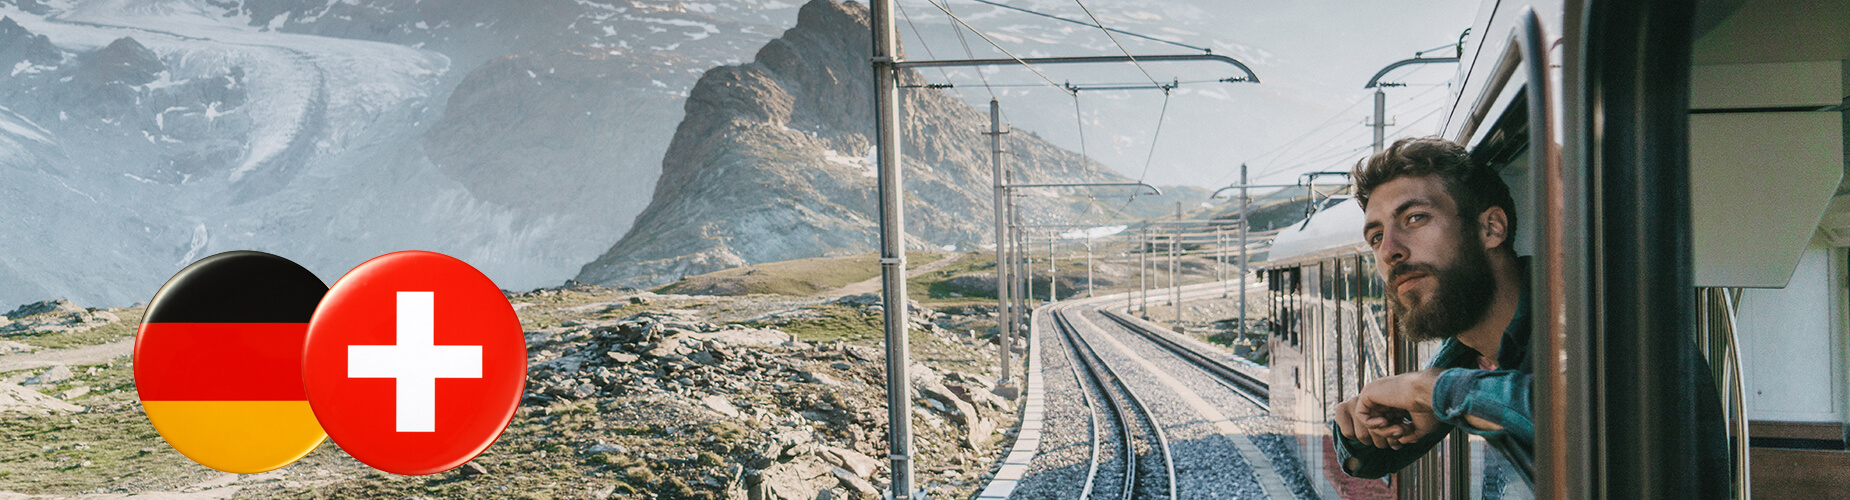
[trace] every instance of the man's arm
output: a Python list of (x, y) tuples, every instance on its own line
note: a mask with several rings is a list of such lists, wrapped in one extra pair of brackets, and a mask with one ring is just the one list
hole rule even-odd
[(1470, 432), (1485, 436), (1507, 436), (1524, 446), (1532, 449), (1534, 432), (1530, 394), (1533, 375), (1514, 370), (1486, 370), (1454, 368), (1441, 372), (1432, 385), (1431, 404), (1433, 413), (1440, 421), (1461, 427)]
[(1404, 445), (1399, 449), (1378, 448), (1355, 439), (1344, 436), (1336, 422), (1332, 421), (1330, 427), (1331, 434), (1338, 461), (1344, 473), (1358, 478), (1375, 479), (1400, 470), (1418, 459), (1439, 443), (1452, 430), (1450, 425), (1441, 424), (1431, 432), (1412, 443)]

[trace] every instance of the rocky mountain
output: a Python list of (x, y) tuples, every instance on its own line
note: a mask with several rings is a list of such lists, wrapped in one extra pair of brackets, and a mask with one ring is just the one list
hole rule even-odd
[(557, 284), (610, 246), (646, 204), (687, 90), (702, 70), (742, 58), (788, 24), (795, 5), (744, 3), (708, 6), (663, 2), (520, 1), (516, 2), (116, 0), (0, 0), (0, 233), (0, 306), (61, 297), (87, 305), (122, 305), (146, 299), (164, 280), (191, 260), (225, 250), (256, 249), (288, 256), (331, 282), (353, 265), (384, 252), (411, 248), (443, 252), (468, 260), (510, 290)]
[[(506, 289), (556, 285), (613, 248), (655, 196), (669, 149), (697, 79), (714, 66), (738, 64), (797, 20), (798, 4), (785, 1), (497, 0), (454, 2), (399, 0), (0, 0), (0, 307), (60, 297), (90, 307), (140, 302), (183, 265), (212, 253), (240, 248), (289, 256), (330, 282), (358, 263), (388, 251), (419, 248), (451, 254), (476, 265)], [(985, 242), (987, 168), (957, 170), (987, 162), (967, 105), (955, 121), (936, 123), (957, 148), (932, 146), (915, 136), (908, 147), (923, 152), (909, 186), (938, 208), (913, 208), (915, 236), (931, 246)], [(839, 222), (871, 217), (871, 203), (858, 200), (867, 148), (864, 133), (865, 98), (840, 94), (856, 114), (816, 119), (838, 108), (792, 104), (792, 127), (821, 127), (783, 138), (830, 144), (804, 154), (830, 151), (841, 182), (812, 182), (813, 189), (831, 189), (830, 205), (812, 208)], [(1009, 140), (1025, 164), (1082, 165), (1021, 133)], [(1063, 203), (1098, 213), (1121, 205), (1062, 193), (1035, 193), (1037, 203)], [(842, 242), (812, 233), (815, 252), (868, 247), (870, 239)], [(797, 253), (794, 244), (736, 253), (741, 262)], [(843, 55), (832, 67), (844, 77), (864, 78), (866, 67)], [(664, 249), (631, 255), (657, 261), (698, 251)], [(819, 101), (823, 93), (808, 85), (789, 94)], [(922, 110), (949, 104), (936, 97), (914, 97)], [(778, 74), (780, 88), (797, 89), (798, 80)], [(667, 224), (672, 209), (648, 219)], [(689, 186), (687, 176), (666, 185)]]
[[(684, 277), (742, 265), (807, 257), (861, 253), (877, 248), (877, 195), (873, 156), (873, 84), (867, 61), (871, 53), (868, 9), (860, 3), (814, 0), (800, 8), (797, 25), (762, 47), (752, 63), (715, 67), (699, 79), (686, 101), (686, 116), (674, 133), (651, 202), (620, 242), (579, 272), (578, 281), (609, 285), (654, 286)], [(908, 249), (970, 249), (993, 241), (991, 174), (987, 115), (936, 89), (912, 88), (901, 92)], [(1021, 131), (1003, 138), (1016, 182), (1123, 182), (1129, 180), (1103, 166)], [(1034, 223), (1107, 210), (1077, 191), (1048, 189), (1024, 192), (1023, 208)], [(1169, 199), (1204, 198), (1194, 190), (1165, 197), (1142, 197), (1137, 210), (1161, 209)], [(910, 70), (901, 72), (901, 85), (923, 87), (924, 79)]]

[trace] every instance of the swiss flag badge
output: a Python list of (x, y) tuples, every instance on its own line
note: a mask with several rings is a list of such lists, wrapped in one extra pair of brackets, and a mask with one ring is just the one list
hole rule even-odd
[(330, 288), (309, 322), (303, 354), (303, 377), (308, 403), (329, 437), (354, 458), (383, 471), (405, 475), (433, 474), (460, 466), (488, 448), (509, 424), (525, 388), (526, 348), (518, 318), (503, 294), (491, 280), (464, 262), (442, 254), (420, 251), (404, 251), (373, 258), (347, 273)]

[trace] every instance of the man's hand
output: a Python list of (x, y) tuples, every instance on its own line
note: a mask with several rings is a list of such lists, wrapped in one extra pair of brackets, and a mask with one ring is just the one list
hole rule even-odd
[(1339, 404), (1334, 413), (1339, 429), (1344, 436), (1378, 448), (1400, 449), (1403, 445), (1416, 442), (1435, 431), (1440, 426), (1431, 409), (1431, 390), (1440, 370), (1431, 369), (1379, 379), (1368, 383), (1357, 397)]

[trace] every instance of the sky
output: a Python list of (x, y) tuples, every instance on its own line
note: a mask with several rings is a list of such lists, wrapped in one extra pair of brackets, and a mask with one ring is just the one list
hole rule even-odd
[[(1188, 0), (1006, 0), (1001, 3), (1078, 20), (1098, 18), (1105, 26), (1202, 47), (1246, 63), (1261, 83), (1194, 83), (1241, 74), (1228, 65), (1200, 63), (1073, 65), (986, 67), (987, 89), (974, 70), (921, 70), (927, 80), (957, 85), (952, 91), (984, 110), (992, 94), (1002, 103), (1005, 121), (1093, 158), (1124, 175), (1156, 184), (1217, 188), (1237, 182), (1239, 164), (1248, 164), (1253, 183), (1293, 183), (1302, 172), (1344, 170), (1370, 151), (1373, 91), (1362, 87), (1382, 67), (1430, 49), (1429, 56), (1455, 56), (1453, 45), (1476, 18), (1479, 3), (1459, 0), (1412, 2), (1243, 2)], [(1184, 48), (1119, 34), (1115, 43), (1100, 30), (991, 6), (972, 0), (899, 0), (904, 17), (898, 23), (909, 60), (1006, 57), (996, 45), (1019, 57), (1200, 53)], [(1452, 98), (1448, 84), (1457, 71), (1457, 64), (1429, 64), (1400, 69), (1383, 79), (1408, 84), (1387, 90), (1388, 138), (1434, 134)], [(1185, 82), (1166, 97), (1160, 90), (1080, 90), (1076, 98), (1053, 84), (1151, 84)], [(965, 30), (963, 40), (955, 39), (951, 27), (967, 24), (983, 35)], [(945, 9), (964, 21), (953, 22)]]

